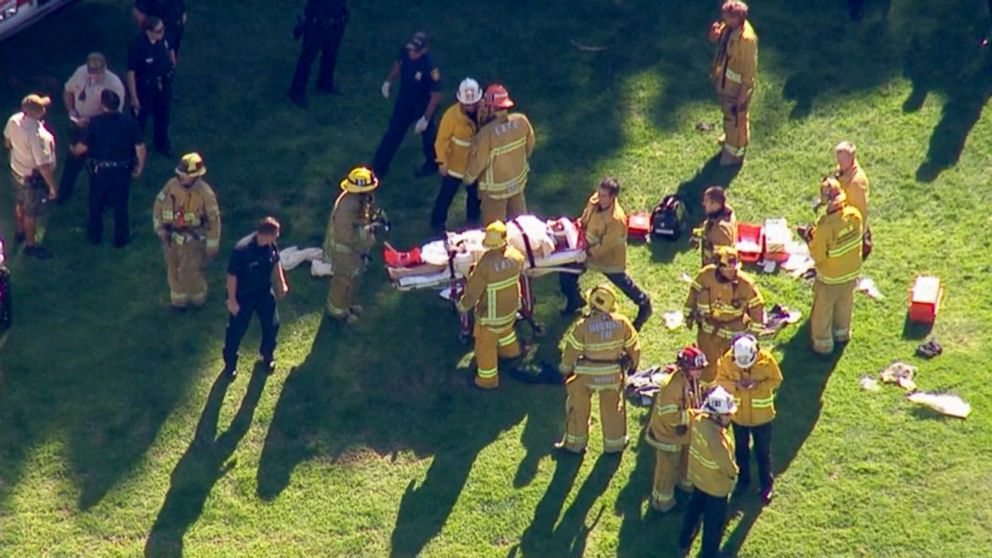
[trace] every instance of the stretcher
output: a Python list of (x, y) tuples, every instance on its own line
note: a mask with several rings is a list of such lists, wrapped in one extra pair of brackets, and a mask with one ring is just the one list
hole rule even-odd
[[(485, 235), (483, 230), (474, 229), (457, 233), (449, 232), (441, 239), (432, 241), (407, 252), (399, 252), (387, 244), (384, 254), (387, 273), (394, 287), (401, 291), (428, 289), (441, 291), (441, 296), (455, 304), (464, 291), (466, 280), (472, 266), (478, 262), (485, 250), (481, 243)], [(586, 257), (586, 244), (583, 232), (575, 220), (567, 217), (546, 220), (530, 215), (513, 218), (507, 223), (508, 243), (525, 255), (525, 268), (521, 278), (522, 305), (518, 316), (529, 323), (535, 335), (540, 335), (544, 329), (534, 321), (534, 298), (531, 279), (553, 273), (581, 273)], [(471, 333), (471, 315), (461, 315), (461, 336), (466, 339)]]

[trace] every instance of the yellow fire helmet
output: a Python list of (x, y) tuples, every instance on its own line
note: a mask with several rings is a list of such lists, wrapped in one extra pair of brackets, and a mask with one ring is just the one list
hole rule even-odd
[(842, 187), (836, 178), (827, 176), (821, 181), (820, 188), (820, 195), (822, 203), (827, 203), (838, 204), (846, 201), (846, 195)]
[(200, 177), (206, 174), (206, 168), (202, 156), (198, 153), (193, 152), (182, 156), (174, 172), (181, 177), (189, 177), (191, 178)]
[(740, 266), (737, 249), (733, 246), (727, 246), (717, 246), (715, 249), (715, 255), (717, 259), (718, 266), (729, 266), (739, 268)]
[(608, 313), (615, 311), (617, 300), (617, 296), (613, 287), (607, 283), (603, 283), (591, 289), (587, 296), (588, 302), (592, 309)]
[(379, 179), (371, 168), (364, 166), (360, 166), (352, 169), (347, 176), (340, 184), (341, 189), (350, 193), (364, 193), (374, 191), (379, 185)]
[(485, 230), (485, 235), (482, 244), (488, 248), (500, 248), (506, 244), (507, 234), (507, 226), (501, 221), (497, 220), (489, 224)]

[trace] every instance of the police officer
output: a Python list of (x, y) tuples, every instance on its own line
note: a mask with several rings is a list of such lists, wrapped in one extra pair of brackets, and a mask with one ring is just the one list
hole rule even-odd
[(385, 176), (395, 153), (399, 147), (409, 126), (415, 123), (415, 132), (421, 135), (422, 145), (425, 161), (414, 175), (420, 177), (428, 176), (437, 171), (435, 148), (436, 127), (433, 118), (441, 100), (441, 76), (439, 67), (429, 54), (428, 36), (422, 32), (415, 32), (399, 54), (380, 90), (384, 98), (389, 99), (392, 81), (400, 77), (400, 89), (387, 130), (378, 147), (373, 162), (373, 168), (380, 178)]
[(145, 20), (150, 16), (158, 17), (165, 25), (165, 38), (173, 54), (177, 57), (187, 18), (187, 11), (185, 0), (134, 0), (133, 15), (139, 26), (143, 26)]
[(349, 16), (348, 0), (307, 0), (303, 17), (294, 33), (303, 37), (302, 48), (289, 92), (290, 99), (296, 104), (305, 108), (307, 104), (305, 89), (309, 78), (310, 69), (318, 54), (322, 53), (317, 89), (324, 93), (340, 93), (334, 81), (337, 54)]
[(154, 119), (154, 144), (157, 151), (172, 158), (170, 141), (168, 135), (170, 112), (172, 79), (175, 62), (175, 53), (170, 50), (168, 40), (164, 38), (166, 28), (161, 19), (155, 16), (148, 16), (144, 21), (141, 32), (129, 46), (127, 79), (133, 111), (143, 132), (149, 115)]
[(239, 346), (254, 312), (258, 314), (262, 332), (261, 344), (259, 351), (263, 366), (271, 373), (275, 368), (274, 354), (279, 323), (275, 297), (284, 298), (290, 290), (279, 260), (278, 247), (276, 243), (281, 227), (278, 221), (272, 217), (267, 217), (260, 221), (255, 232), (241, 239), (236, 245), (230, 258), (227, 273), (227, 306), (230, 316), (226, 332), (223, 354), (225, 365), (223, 373), (233, 380), (236, 374)]
[(91, 119), (87, 126), (83, 140), (73, 148), (73, 154), (89, 154), (90, 193), (89, 198), (89, 215), (87, 232), (90, 243), (97, 244), (101, 242), (103, 227), (103, 209), (109, 204), (114, 209), (114, 247), (123, 247), (129, 240), (129, 195), (131, 178), (140, 176), (145, 164), (146, 150), (144, 138), (138, 125), (132, 118), (119, 112), (121, 100), (117, 93), (110, 89), (104, 89), (100, 96), (103, 113)]
[[(109, 89), (116, 93), (122, 102), (125, 96), (125, 88), (119, 77), (107, 69), (105, 56), (97, 51), (87, 55), (86, 64), (79, 66), (65, 84), (63, 95), (63, 99), (70, 121), (70, 126), (68, 130), (70, 153), (72, 147), (80, 142), (90, 119), (102, 113), (101, 91)], [(78, 175), (85, 165), (85, 157), (70, 156), (66, 160), (59, 186), (58, 204), (64, 204), (72, 194)], [(122, 105), (114, 109), (120, 110)]]

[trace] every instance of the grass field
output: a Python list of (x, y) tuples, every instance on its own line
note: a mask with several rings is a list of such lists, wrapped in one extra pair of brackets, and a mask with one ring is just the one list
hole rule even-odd
[[(877, 248), (864, 270), (888, 297), (879, 302), (857, 295), (854, 342), (829, 362), (810, 357), (807, 326), (786, 328), (773, 346), (784, 373), (773, 449), (778, 496), (764, 509), (753, 499), (737, 503), (724, 548), (745, 557), (992, 557), (992, 389), (989, 385), (992, 308), (989, 170), (992, 166), (992, 117), (981, 112), (992, 93), (992, 54), (976, 47), (988, 24), (983, 1), (869, 0), (865, 21), (851, 23), (842, 2), (753, 1), (751, 17), (761, 39), (759, 88), (752, 114), (753, 146), (746, 165), (737, 176), (716, 167), (714, 135), (695, 131), (695, 123), (720, 118), (705, 75), (713, 52), (704, 35), (718, 2), (608, 0), (569, 2), (355, 2), (338, 65), (343, 97), (312, 96), (308, 113), (284, 99), (297, 50), (288, 33), (301, 1), (190, 1), (190, 20), (178, 71), (173, 138), (177, 150), (203, 152), (224, 213), (223, 253), (265, 213), (284, 222), (282, 245), (319, 245), (338, 179), (356, 163), (370, 160), (391, 109), (377, 91), (397, 49), (416, 27), (433, 32), (449, 100), (461, 76), (504, 81), (538, 131), (528, 201), (544, 215), (577, 213), (593, 185), (606, 173), (620, 177), (627, 209), (648, 209), (664, 194), (678, 190), (693, 200), (711, 183), (724, 183), (742, 220), (784, 216), (794, 224), (812, 220), (808, 203), (839, 139), (853, 139), (872, 182), (872, 225)], [(632, 444), (622, 459), (599, 458), (598, 420), (585, 459), (555, 458), (549, 450), (563, 427), (563, 389), (505, 382), (495, 394), (469, 390), (470, 352), (456, 341), (456, 318), (432, 293), (397, 293), (375, 267), (360, 290), (367, 316), (352, 330), (321, 319), (327, 284), (301, 269), (290, 274), (292, 296), (281, 304), (280, 371), (270, 377), (245, 371), (232, 385), (217, 379), (225, 318), (222, 263), (211, 266), (209, 306), (182, 316), (170, 315), (161, 253), (150, 229), (149, 208), (175, 163), (154, 154), (131, 193), (135, 241), (123, 251), (87, 245), (84, 231), (86, 186), (53, 213), (46, 241), (58, 256), (47, 263), (12, 254), (16, 322), (0, 357), (0, 554), (6, 557), (477, 556), (674, 556), (681, 513), (660, 517), (647, 510), (654, 453), (639, 436), (646, 409), (629, 407)], [(122, 73), (126, 43), (133, 33), (126, 0), (84, 0), (0, 47), (0, 105), (6, 118), (23, 94), (39, 88), (53, 93), (91, 49), (107, 52), (112, 70)], [(644, 363), (665, 363), (692, 334), (665, 331), (659, 314), (682, 307), (686, 285), (677, 279), (699, 261), (686, 243), (632, 246), (630, 272), (654, 297), (656, 316), (643, 331)], [(402, 248), (424, 239), (437, 180), (411, 180), (421, 150), (409, 136), (383, 185), (380, 200), (396, 225), (391, 241)], [(953, 389), (973, 405), (972, 417), (955, 421), (912, 407), (895, 387), (867, 394), (856, 383), (896, 358), (918, 364), (924, 389)], [(927, 332), (905, 325), (906, 292), (917, 273), (938, 274), (948, 294), (933, 331), (946, 351), (930, 362), (911, 356)], [(538, 316), (549, 328), (537, 358), (554, 361), (563, 329), (554, 279), (537, 280)], [(809, 311), (809, 285), (776, 273), (759, 277), (767, 301)], [(569, 41), (609, 47), (598, 53), (578, 52)], [(65, 111), (57, 107), (48, 118), (61, 132)], [(258, 338), (253, 326), (241, 353), (249, 356)], [(9, 227), (10, 202), (5, 197), (1, 216)]]

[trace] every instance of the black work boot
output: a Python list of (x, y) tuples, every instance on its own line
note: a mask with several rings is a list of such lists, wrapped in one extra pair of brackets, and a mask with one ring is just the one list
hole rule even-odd
[(643, 326), (648, 320), (653, 313), (653, 310), (650, 298), (646, 294), (642, 301), (638, 302), (638, 312), (633, 323), (634, 328), (639, 332)]

